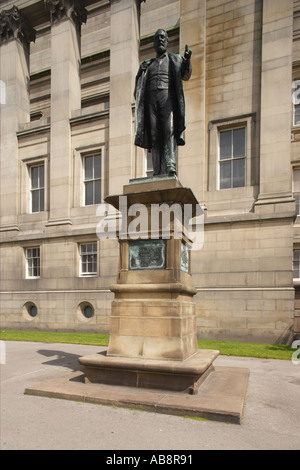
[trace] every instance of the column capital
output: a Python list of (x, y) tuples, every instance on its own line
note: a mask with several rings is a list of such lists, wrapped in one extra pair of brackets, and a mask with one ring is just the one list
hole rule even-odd
[(70, 18), (76, 21), (80, 26), (82, 23), (86, 23), (87, 19), (87, 11), (80, 0), (44, 0), (45, 5), (50, 12), (50, 16), (51, 24), (56, 23), (65, 18)]
[(11, 9), (7, 10), (2, 10), (0, 13), (0, 45), (14, 38), (20, 40), (24, 46), (29, 47), (30, 42), (33, 41), (34, 43), (36, 36), (36, 32), (29, 22), (22, 14), (20, 10), (14, 5)]

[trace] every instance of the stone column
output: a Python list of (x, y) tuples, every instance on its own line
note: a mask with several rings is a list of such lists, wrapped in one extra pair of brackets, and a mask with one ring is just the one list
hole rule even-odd
[(132, 111), (132, 104), (134, 101), (134, 91), (135, 79), (139, 65), (139, 33), (140, 0), (111, 0), (111, 37), (110, 60), (110, 111), (109, 134), (109, 193), (115, 194), (122, 191), (123, 185), (127, 184), (132, 175), (133, 145), (133, 137), (134, 133)]
[(256, 207), (256, 213), (275, 212), (285, 212), (289, 209), (293, 211), (290, 163), (291, 121), (292, 111), (292, 92), (291, 88), (292, 78), (292, 52), (293, 30), (293, 0), (263, 0), (262, 48), (261, 99), (260, 161), (260, 192)]
[(13, 7), (9, 10), (3, 10), (0, 14), (1, 29), (0, 34), (0, 76), (2, 91), (1, 95), (0, 112), (1, 174), (1, 230), (18, 230), (18, 200), (19, 196), (18, 169), (18, 141), (16, 133), (22, 125), (30, 121), (30, 109), (29, 86), (30, 77), (29, 68), (29, 48), (30, 42), (35, 40), (35, 31), (17, 8)]
[(191, 60), (193, 69), (191, 78), (188, 82), (184, 82), (184, 87), (186, 106), (186, 145), (179, 148), (179, 156), (178, 160), (179, 170), (179, 178), (182, 184), (194, 188), (196, 196), (200, 203), (204, 203), (205, 175), (205, 151), (206, 145), (205, 108), (205, 65), (206, 43), (206, 1), (200, 0), (181, 0), (180, 5), (180, 53), (183, 55), (186, 43), (192, 51), (192, 56)]
[(50, 215), (48, 225), (62, 225), (71, 223), (70, 215), (72, 184), (72, 157), (70, 120), (73, 111), (81, 108), (80, 58), (80, 29), (82, 22), (86, 21), (86, 12), (79, 0), (62, 0), (58, 6), (54, 0), (46, 0), (45, 4), (49, 9), (51, 17), (51, 137), (50, 160)]

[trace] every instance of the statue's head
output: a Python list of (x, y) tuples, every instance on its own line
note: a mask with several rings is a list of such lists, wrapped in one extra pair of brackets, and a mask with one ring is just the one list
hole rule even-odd
[(154, 39), (154, 47), (156, 51), (158, 54), (162, 54), (165, 52), (166, 52), (168, 44), (168, 36), (166, 31), (162, 29), (158, 29), (155, 34)]

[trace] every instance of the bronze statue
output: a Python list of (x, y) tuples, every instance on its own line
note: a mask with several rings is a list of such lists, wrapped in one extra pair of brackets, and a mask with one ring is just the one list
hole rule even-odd
[(186, 127), (185, 122), (185, 104), (182, 80), (189, 80), (192, 72), (191, 59), (192, 52), (186, 44), (184, 56), (167, 52), (168, 38), (167, 32), (162, 29), (158, 29), (154, 37), (154, 47), (157, 54), (155, 58), (142, 62), (136, 77), (135, 96), (136, 101), (135, 134), (135, 145), (152, 150), (152, 156), (154, 175), (165, 174), (172, 176), (176, 175), (176, 145), (185, 145), (184, 132)]

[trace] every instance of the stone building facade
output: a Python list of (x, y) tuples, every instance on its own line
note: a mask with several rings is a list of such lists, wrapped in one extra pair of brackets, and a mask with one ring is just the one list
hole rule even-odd
[(184, 186), (190, 187), (205, 210), (204, 244), (202, 250), (192, 251), (192, 273), (196, 294), (197, 330), (199, 338), (244, 340), (252, 342), (289, 342), (300, 333), (300, 224), (300, 108), (300, 13), (300, 0), (146, 0), (9, 0), (1, 2), (0, 18), (1, 164), (1, 328), (99, 332), (108, 332), (112, 294), (109, 287), (115, 282), (118, 264), (118, 240), (99, 240), (95, 231), (101, 217), (97, 211), (106, 196), (120, 193), (130, 179), (145, 176), (151, 169), (147, 153), (134, 145), (134, 82), (140, 62), (153, 56), (153, 34), (160, 26), (169, 32), (169, 51), (183, 54), (186, 43), (192, 51), (193, 75), (184, 85), (187, 114), (186, 145), (178, 150), (178, 178)]

